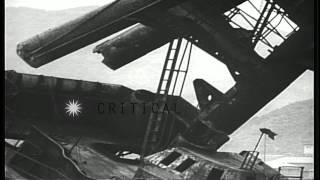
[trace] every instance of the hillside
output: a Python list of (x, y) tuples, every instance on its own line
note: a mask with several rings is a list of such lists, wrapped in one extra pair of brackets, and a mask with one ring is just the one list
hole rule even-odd
[[(314, 138), (314, 117), (313, 113), (314, 109), (313, 99), (308, 100), (302, 101), (290, 104), (279, 109), (277, 109), (262, 116), (255, 117), (250, 120), (231, 135), (231, 139), (228, 143), (223, 146), (221, 150), (228, 151), (232, 151), (239, 152), (242, 150), (252, 150), (257, 142), (260, 134), (259, 128), (268, 128), (278, 134), (274, 141), (268, 138), (267, 141), (267, 154), (286, 154), (303, 155), (303, 144), (313, 144)], [(262, 139), (261, 143), (258, 149), (259, 151), (263, 152), (264, 139)]]

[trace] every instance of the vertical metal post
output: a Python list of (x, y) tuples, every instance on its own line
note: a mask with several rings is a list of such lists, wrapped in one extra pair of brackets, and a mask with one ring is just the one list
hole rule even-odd
[(304, 167), (301, 167), (300, 176), (300, 180), (304, 179), (303, 178), (303, 175)]
[(257, 151), (256, 150), (260, 142), (263, 135), (263, 134), (262, 132), (257, 143), (253, 151)]
[(264, 135), (264, 163), (266, 160), (266, 142), (267, 140), (266, 135)]

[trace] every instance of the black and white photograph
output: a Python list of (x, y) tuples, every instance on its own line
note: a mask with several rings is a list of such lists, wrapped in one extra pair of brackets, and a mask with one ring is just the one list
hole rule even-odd
[(314, 55), (316, 13), (315, 0), (4, 0), (4, 144), (4, 179), (9, 180), (243, 180), (316, 180), (317, 135), (318, 131), (314, 124), (318, 123), (315, 79), (318, 57)]

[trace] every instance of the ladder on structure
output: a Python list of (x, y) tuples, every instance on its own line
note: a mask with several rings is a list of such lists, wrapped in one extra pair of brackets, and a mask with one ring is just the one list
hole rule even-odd
[(259, 152), (255, 151), (246, 151), (245, 157), (242, 163), (240, 168), (243, 169), (252, 170), (253, 166), (254, 166), (257, 159), (259, 155)]
[[(191, 57), (192, 43), (188, 41), (185, 43), (185, 47), (180, 57), (179, 53), (181, 49), (183, 42), (183, 38), (177, 38), (170, 42), (159, 83), (157, 90), (157, 98), (156, 102), (160, 110), (163, 110), (166, 104), (168, 99), (168, 95), (174, 95), (181, 96), (185, 81), (189, 66), (190, 58)], [(154, 113), (150, 113), (149, 119), (142, 146), (142, 150), (140, 158), (142, 160), (147, 153), (154, 152), (161, 142), (163, 122), (166, 121), (169, 112), (165, 111), (164, 112)], [(184, 62), (186, 52), (190, 43), (189, 50), (187, 60), (184, 70), (181, 70), (182, 66)], [(178, 91), (178, 95), (176, 92), (177, 85), (180, 77), (182, 77)]]

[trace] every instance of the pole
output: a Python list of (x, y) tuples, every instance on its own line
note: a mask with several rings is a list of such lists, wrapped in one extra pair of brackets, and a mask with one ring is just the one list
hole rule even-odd
[(257, 151), (256, 150), (260, 142), (263, 135), (263, 134), (262, 132), (257, 143), (253, 151)]
[(266, 140), (266, 134), (264, 137), (264, 163), (266, 160), (266, 142), (267, 138)]

